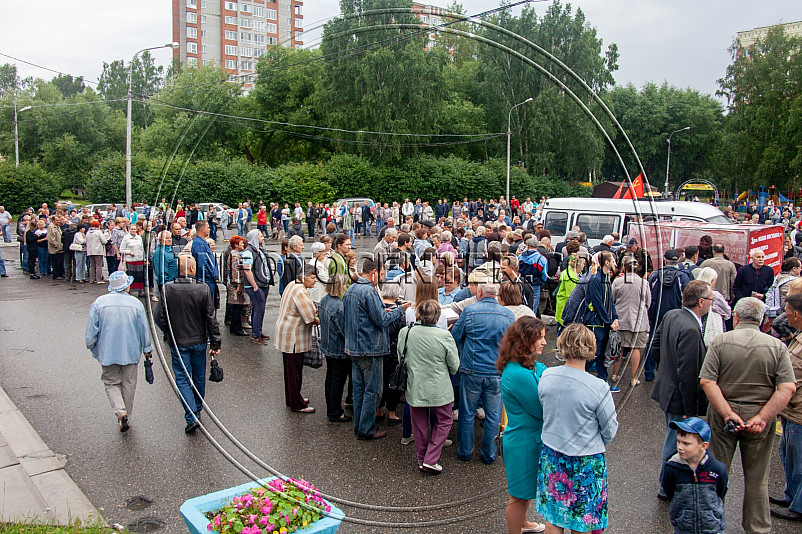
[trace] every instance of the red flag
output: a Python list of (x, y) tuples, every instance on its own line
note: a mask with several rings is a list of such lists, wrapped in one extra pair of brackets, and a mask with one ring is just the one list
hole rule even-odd
[(622, 181), (622, 182), (620, 186), (612, 198), (614, 199), (618, 199), (622, 198), (622, 194), (625, 182)]
[[(626, 199), (643, 198), (644, 196), (644, 186), (643, 181), (642, 174), (641, 172), (632, 183), (632, 186), (628, 188), (626, 192), (620, 198)], [(623, 187), (626, 182), (622, 182), (622, 189)]]

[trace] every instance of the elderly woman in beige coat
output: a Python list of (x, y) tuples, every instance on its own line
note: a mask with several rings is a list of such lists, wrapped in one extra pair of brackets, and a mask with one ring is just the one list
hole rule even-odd
[[(640, 365), (641, 352), (647, 345), (650, 327), (647, 311), (651, 303), (651, 294), (648, 282), (637, 274), (639, 266), (637, 260), (633, 257), (624, 258), (622, 269), (622, 274), (613, 281), (612, 288), (612, 293), (619, 320), (619, 331), (622, 342), (622, 349), (630, 349), (631, 387), (637, 386), (640, 382), (637, 378)], [(614, 363), (612, 380), (614, 384), (618, 381), (622, 357)]]
[(308, 400), (301, 395), (303, 363), (303, 354), (312, 348), (312, 336), (313, 326), (320, 324), (314, 303), (308, 290), (315, 286), (316, 278), (315, 267), (305, 264), (299, 272), (296, 281), (289, 283), (283, 293), (275, 329), (275, 348), (283, 353), (285, 400), (286, 404), (293, 412), (314, 413), (315, 409), (309, 405)]

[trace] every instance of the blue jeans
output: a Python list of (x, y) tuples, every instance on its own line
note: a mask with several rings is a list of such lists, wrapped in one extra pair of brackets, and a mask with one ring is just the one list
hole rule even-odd
[(209, 226), (211, 239), (215, 240), (216, 242), (217, 238), (217, 225), (210, 222)]
[[(200, 415), (202, 408), (202, 400), (205, 394), (206, 353), (207, 343), (178, 348), (170, 347), (172, 358), (172, 365), (177, 385), (181, 395), (185, 413), (184, 417), (187, 424), (193, 423)], [(197, 394), (192, 387), (192, 383), (197, 390)]]
[(655, 372), (657, 365), (651, 353), (651, 346), (653, 338), (654, 333), (657, 329), (653, 327), (649, 335), (649, 339), (645, 353), (644, 368), (644, 375), (646, 380), (653, 380), (655, 377)]
[(50, 273), (50, 257), (47, 247), (37, 247), (37, 254), (38, 258), (40, 275), (44, 276)]
[(354, 416), (354, 433), (359, 438), (369, 438), (375, 433), (376, 412), (382, 392), (383, 382), (383, 356), (353, 357), (352, 359), (353, 410)]
[(253, 338), (258, 338), (262, 333), (263, 324), (267, 297), (269, 289), (251, 288), (246, 287), (245, 290), (249, 297), (252, 303), (251, 325)]
[(20, 263), (24, 270), (28, 269), (27, 265), (28, 263), (28, 252), (27, 247), (24, 243), (20, 243)]
[(286, 234), (289, 230), (289, 220), (282, 220), (284, 231)]
[(532, 285), (533, 294), (532, 305), (532, 309), (537, 313), (538, 311), (542, 285)]
[(676, 415), (666, 412), (665, 416), (666, 436), (662, 452), (662, 460), (659, 483), (659, 493), (662, 495), (666, 495), (662, 486), (662, 480), (664, 468), (666, 463), (677, 451), (677, 431), (669, 427), (669, 423), (673, 421), (681, 421), (684, 419), (682, 415)]
[(366, 236), (370, 236), (371, 234), (371, 228), (370, 223), (369, 221), (365, 222), (363, 220), (363, 224), (362, 222), (364, 232), (363, 235)]
[(241, 236), (245, 236), (244, 227), (244, 222), (240, 221), (237, 221), (237, 225), (238, 235)]
[[(591, 329), (595, 336), (596, 342), (596, 360), (595, 358), (597, 377), (605, 381), (606, 381), (608, 377), (607, 367), (604, 366), (605, 358), (605, 351), (609, 337), (610, 328), (606, 327), (595, 327)], [(589, 366), (590, 362), (588, 362), (585, 367)]]
[(346, 231), (346, 232), (351, 240), (353, 244), (354, 236), (354, 230), (352, 229), (350, 229)]
[(459, 417), (458, 422), (457, 435), (459, 440), (458, 453), (459, 458), (465, 461), (470, 460), (474, 442), (474, 425), (475, 413), (480, 401), (483, 401), (486, 417), (484, 421), (481, 454), (482, 461), (489, 464), (494, 462), (496, 455), (496, 446), (494, 439), (497, 434), (501, 411), (500, 376), (486, 376), (464, 373), (460, 373)]
[(0, 275), (6, 275), (6, 269), (5, 265), (4, 260), (1, 253), (0, 254)]
[(781, 421), (783, 432), (780, 442), (779, 449), (780, 457), (784, 470), (786, 481), (784, 495), (785, 499), (791, 503), (789, 509), (802, 514), (802, 425), (791, 422), (781, 416)]
[(7, 224), (2, 226), (4, 242), (6, 243), (10, 243), (11, 241), (11, 228), (9, 224)]

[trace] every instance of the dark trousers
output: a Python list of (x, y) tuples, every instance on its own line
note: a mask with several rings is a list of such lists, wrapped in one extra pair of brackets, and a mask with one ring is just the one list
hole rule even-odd
[(315, 221), (312, 219), (307, 219), (308, 235), (313, 238), (315, 235)]
[(27, 251), (27, 270), (30, 275), (36, 275), (36, 263), (38, 255), (38, 248), (29, 248)]
[(230, 321), (230, 333), (239, 333), (243, 332), (242, 321), (242, 313), (244, 309), (244, 305), (234, 304), (226, 305), (226, 316)]
[(285, 400), (286, 405), (293, 411), (297, 411), (305, 408), (309, 405), (304, 400), (301, 394), (303, 363), (303, 353), (282, 353), (283, 357), (284, 378)]
[(591, 329), (596, 337), (596, 360), (595, 358), (596, 365), (597, 377), (606, 381), (608, 376), (607, 368), (605, 366), (605, 352), (610, 331), (610, 327), (595, 327)]
[(257, 338), (262, 335), (262, 329), (264, 318), (266, 301), (268, 294), (268, 288), (261, 289), (245, 288), (246, 293), (249, 295), (252, 305), (253, 305), (251, 317), (252, 337)]
[(68, 250), (63, 253), (64, 255), (63, 263), (64, 269), (64, 276), (67, 281), (73, 281), (75, 273), (74, 260), (74, 251)]
[(54, 278), (64, 278), (65, 273), (64, 262), (64, 252), (53, 254), (50, 255), (50, 260), (52, 272)]
[(109, 275), (117, 270), (120, 262), (115, 256), (106, 256), (107, 267)]
[(396, 411), (400, 398), (401, 394), (398, 390), (394, 390), (389, 387), (389, 383), (397, 365), (397, 358), (392, 355), (385, 355), (383, 358), (383, 393), (379, 405), (380, 408), (386, 406), (388, 413)]
[(211, 240), (212, 239), (216, 241), (217, 239), (217, 225), (213, 223), (209, 223), (210, 233)]
[(344, 413), (342, 403), (344, 388), (351, 369), (351, 362), (349, 358), (345, 357), (335, 358), (337, 357), (326, 356), (325, 396), (326, 400), (327, 416), (330, 421), (338, 420)]

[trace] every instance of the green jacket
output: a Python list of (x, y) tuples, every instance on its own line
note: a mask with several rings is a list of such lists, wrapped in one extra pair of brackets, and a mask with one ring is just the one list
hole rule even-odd
[(406, 393), (407, 403), (413, 407), (436, 407), (443, 406), (454, 401), (452, 386), (449, 375), (455, 374), (459, 368), (459, 360), (457, 346), (452, 336), (448, 331), (432, 326), (424, 326), (418, 324), (403, 328), (399, 331), (397, 354), (400, 359), (407, 341), (407, 331), (409, 333), (406, 363), (408, 378)]
[(329, 267), (329, 276), (336, 274), (342, 274), (347, 276), (346, 288), (351, 286), (352, 280), (349, 273), (349, 269), (345, 259), (340, 253), (334, 252), (330, 258)]

